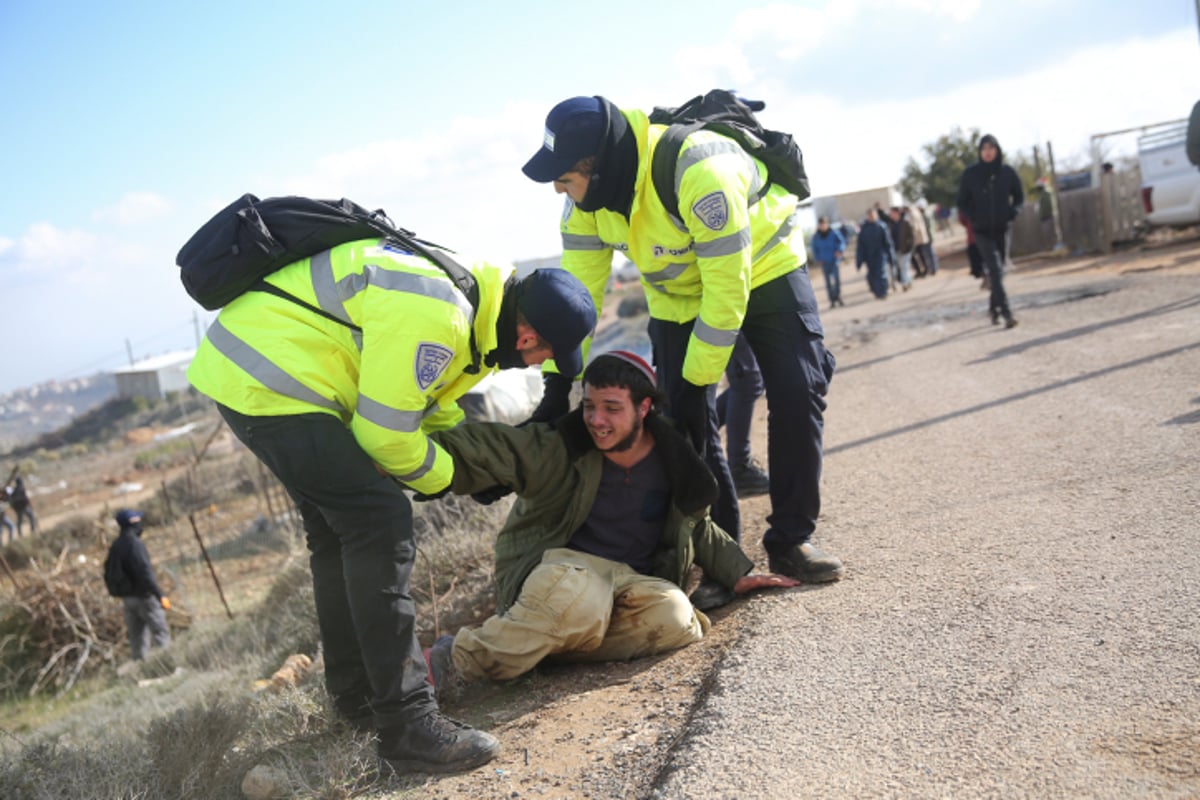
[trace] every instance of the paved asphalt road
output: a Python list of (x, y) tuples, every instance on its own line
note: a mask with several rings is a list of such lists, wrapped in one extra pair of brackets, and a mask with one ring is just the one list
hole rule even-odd
[[(759, 598), (747, 612), (747, 632), (718, 672), (717, 682), (660, 777), (654, 796), (666, 798), (1055, 797), (1200, 797), (1200, 277), (1169, 265), (1127, 273), (1021, 268), (1007, 281), (1020, 326), (1008, 332), (987, 322), (985, 294), (961, 270), (918, 281), (913, 291), (880, 302), (867, 297), (860, 274), (847, 269), (847, 306), (825, 314), (828, 338), (839, 362), (827, 417), (823, 516), (816, 541), (846, 560), (848, 576), (838, 584)], [(746, 541), (755, 544), (767, 506), (758, 498), (745, 504)], [(766, 436), (761, 417), (754, 435)]]

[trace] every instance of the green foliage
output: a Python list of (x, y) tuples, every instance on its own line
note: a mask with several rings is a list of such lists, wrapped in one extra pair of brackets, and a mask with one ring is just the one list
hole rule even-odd
[(1039, 176), (1038, 167), (1032, 156), (1021, 151), (1017, 151), (1011, 155), (1005, 153), (1005, 161), (1017, 171), (1022, 187), (1026, 194), (1026, 202), (1029, 202), (1031, 194)]
[(902, 177), (897, 186), (901, 193), (908, 201), (923, 198), (928, 202), (946, 207), (954, 207), (959, 183), (963, 171), (978, 160), (978, 143), (981, 135), (979, 129), (973, 128), (965, 133), (957, 125), (951, 132), (922, 147), (924, 166), (915, 159), (910, 157), (904, 168)]

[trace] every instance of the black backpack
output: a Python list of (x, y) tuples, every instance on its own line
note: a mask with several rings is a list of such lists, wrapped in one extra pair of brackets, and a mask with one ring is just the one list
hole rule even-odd
[(668, 125), (656, 147), (651, 166), (651, 178), (656, 191), (667, 212), (679, 219), (678, 198), (675, 186), (675, 174), (680, 149), (686, 136), (700, 129), (711, 130), (735, 140), (747, 153), (763, 162), (768, 171), (768, 180), (758, 196), (765, 195), (771, 184), (778, 184), (802, 200), (811, 195), (801, 151), (790, 134), (765, 129), (754, 115), (754, 110), (762, 110), (763, 103), (748, 103), (727, 90), (713, 90), (693, 98), (677, 108), (656, 107), (649, 116), (650, 123)]
[(103, 576), (108, 593), (114, 597), (124, 597), (133, 595), (134, 588), (131, 580), (124, 569), (120, 558), (115, 555), (115, 544), (109, 551), (104, 563)]
[[(382, 210), (370, 211), (347, 199), (333, 201), (290, 196), (262, 199), (247, 193), (216, 214), (190, 237), (176, 256), (181, 280), (189, 295), (207, 310), (217, 310), (247, 291), (265, 291), (298, 304), (323, 317), (358, 331), (357, 327), (262, 280), (265, 276), (291, 263), (354, 240), (385, 238), (439, 266), (478, 311), (479, 295), (476, 279), (467, 269), (447, 256), (439, 246), (417, 238), (411, 231), (396, 227)], [(480, 360), (472, 331), (471, 340), (472, 367), (477, 368)]]

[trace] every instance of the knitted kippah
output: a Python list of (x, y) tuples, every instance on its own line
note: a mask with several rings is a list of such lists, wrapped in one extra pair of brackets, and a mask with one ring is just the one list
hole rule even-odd
[(624, 361), (635, 367), (643, 373), (653, 387), (657, 388), (657, 382), (656, 375), (653, 368), (644, 359), (632, 352), (625, 350), (612, 350), (604, 353), (597, 357), (610, 356)]

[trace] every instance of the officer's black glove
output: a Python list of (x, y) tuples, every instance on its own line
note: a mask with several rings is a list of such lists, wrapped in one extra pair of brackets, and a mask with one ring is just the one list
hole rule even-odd
[(521, 423), (516, 427), (522, 427), (530, 423), (541, 422), (554, 422), (569, 412), (569, 397), (574, 378), (557, 373), (545, 373), (543, 377), (544, 390), (543, 398), (529, 419)]
[(678, 396), (678, 404), (674, 411), (674, 418), (691, 441), (694, 448), (701, 458), (705, 457), (707, 436), (709, 425), (709, 408), (707, 394), (707, 387), (695, 385), (684, 379), (683, 387)]
[(439, 499), (450, 492), (450, 486), (448, 485), (447, 487), (433, 494), (426, 494), (418, 492), (414, 492), (412, 499), (416, 502), (428, 502)]
[(490, 505), (502, 499), (514, 491), (509, 487), (501, 485), (497, 485), (472, 494), (470, 498), (483, 505)]

